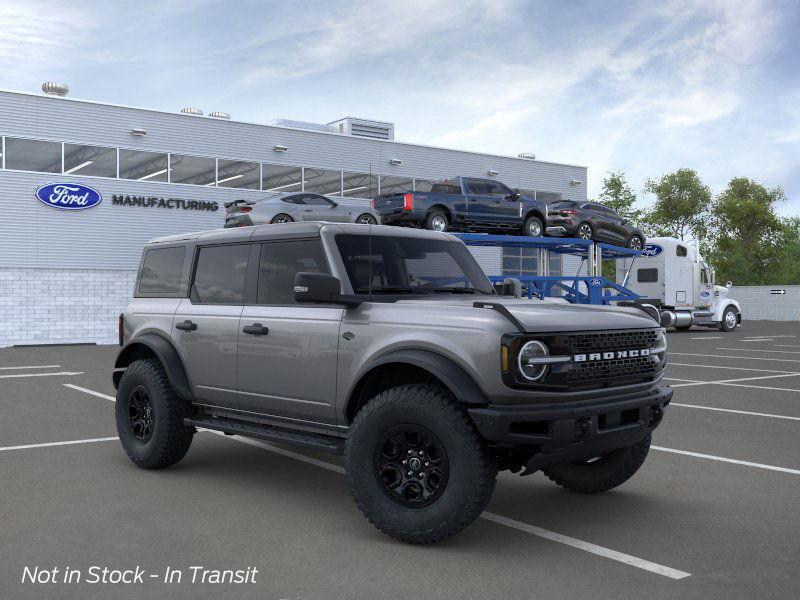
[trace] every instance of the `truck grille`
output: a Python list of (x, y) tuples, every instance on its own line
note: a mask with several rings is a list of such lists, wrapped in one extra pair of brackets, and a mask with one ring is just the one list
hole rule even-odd
[[(618, 358), (567, 363), (553, 367), (550, 375), (546, 380), (547, 384), (572, 388), (604, 387), (652, 380), (663, 370), (664, 365), (651, 356), (640, 357)], [(553, 355), (595, 354), (600, 353), (655, 348), (660, 342), (658, 329), (566, 333), (542, 337)]]
[(636, 331), (618, 331), (570, 334), (566, 335), (570, 353), (574, 354), (623, 350), (650, 348), (656, 346), (658, 341), (658, 335), (657, 330), (640, 330)]

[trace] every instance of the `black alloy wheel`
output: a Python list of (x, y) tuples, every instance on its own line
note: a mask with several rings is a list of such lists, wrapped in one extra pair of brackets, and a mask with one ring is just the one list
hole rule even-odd
[(154, 428), (154, 422), (153, 405), (148, 390), (143, 386), (137, 386), (131, 394), (128, 407), (129, 424), (137, 441), (142, 444), (146, 444), (151, 439)]
[(643, 243), (642, 238), (637, 235), (635, 235), (630, 238), (628, 245), (629, 248), (634, 250), (641, 251), (643, 248)]
[(271, 221), (272, 224), (277, 224), (288, 223), (293, 222), (293, 219), (288, 215), (281, 213), (274, 217)]
[(390, 429), (376, 447), (374, 464), (376, 476), (380, 486), (386, 495), (401, 506), (413, 508), (425, 506), (435, 501), (445, 489), (449, 475), (449, 463), (447, 455), (440, 440), (430, 431), (423, 427), (410, 424), (402, 424)]
[(580, 239), (588, 240), (592, 239), (593, 231), (591, 225), (587, 223), (583, 223), (579, 225), (576, 233), (576, 237)]
[(378, 223), (375, 217), (369, 214), (362, 214), (357, 218), (356, 223), (361, 224), (369, 224), (373, 225)]

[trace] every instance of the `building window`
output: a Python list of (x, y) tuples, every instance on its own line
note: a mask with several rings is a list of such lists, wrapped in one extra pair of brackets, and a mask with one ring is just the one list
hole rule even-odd
[(335, 171), (305, 167), (304, 172), (304, 191), (325, 195), (330, 195), (341, 196), (341, 171)]
[(262, 164), (262, 190), (273, 192), (297, 192), (302, 190), (302, 169), (298, 167), (280, 165)]
[(167, 154), (161, 153), (121, 149), (119, 152), (119, 177), (123, 179), (139, 180), (143, 180), (155, 182), (168, 182), (168, 159)]
[(259, 163), (219, 159), (218, 164), (218, 173), (217, 186), (222, 187), (250, 189), (260, 190), (260, 167)]
[(359, 198), (372, 198), (378, 195), (378, 177), (375, 175), (347, 172), (343, 172), (343, 189), (342, 194), (344, 197)]
[(5, 137), (5, 169), (33, 171), (48, 173), (61, 173), (62, 159), (62, 143), (52, 142)]
[(117, 178), (117, 148), (69, 144), (64, 144), (64, 174), (70, 174)]
[(216, 170), (216, 160), (212, 158), (199, 157), (177, 154), (170, 154), (170, 183), (176, 183), (211, 186), (215, 184)]
[(411, 178), (391, 176), (380, 176), (380, 194), (398, 194), (406, 192), (411, 192), (413, 189), (413, 179)]

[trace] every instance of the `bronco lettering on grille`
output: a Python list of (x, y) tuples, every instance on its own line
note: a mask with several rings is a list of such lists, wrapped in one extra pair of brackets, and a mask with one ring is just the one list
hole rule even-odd
[(586, 362), (617, 359), (624, 358), (635, 358), (649, 356), (651, 352), (650, 349), (639, 349), (637, 350), (631, 350), (583, 354), (576, 354), (572, 356), (573, 362)]

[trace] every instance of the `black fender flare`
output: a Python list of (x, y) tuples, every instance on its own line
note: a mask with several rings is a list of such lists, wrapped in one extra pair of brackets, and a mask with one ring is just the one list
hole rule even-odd
[(522, 219), (523, 226), (525, 222), (530, 216), (535, 216), (539, 218), (542, 223), (544, 229), (546, 230), (547, 226), (547, 220), (544, 215), (543, 211), (536, 207), (532, 207), (525, 212)]
[(172, 388), (181, 399), (191, 400), (192, 396), (191, 390), (184, 366), (181, 359), (171, 341), (155, 333), (145, 333), (128, 341), (120, 350), (115, 360), (113, 380), (115, 388), (117, 388), (124, 370), (130, 363), (136, 349), (143, 346), (156, 355), (164, 368)]
[(488, 399), (472, 378), (465, 370), (450, 359), (433, 351), (420, 349), (404, 349), (390, 352), (369, 363), (362, 371), (354, 384), (348, 393), (348, 405), (352, 398), (353, 392), (367, 375), (376, 368), (386, 364), (397, 363), (409, 364), (429, 372), (442, 382), (459, 401), (471, 404), (488, 404)]

